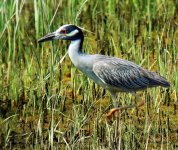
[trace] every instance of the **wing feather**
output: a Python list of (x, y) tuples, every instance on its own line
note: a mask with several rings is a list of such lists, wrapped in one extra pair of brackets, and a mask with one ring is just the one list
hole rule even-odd
[(111, 59), (101, 60), (97, 62), (94, 63), (93, 67), (93, 71), (97, 77), (101, 79), (103, 82), (112, 87), (121, 89), (124, 91), (135, 91), (146, 87), (149, 86), (149, 79), (148, 79), (144, 69), (143, 69), (137, 65), (131, 62), (122, 60), (121, 62), (120, 59), (113, 59), (113, 58)]

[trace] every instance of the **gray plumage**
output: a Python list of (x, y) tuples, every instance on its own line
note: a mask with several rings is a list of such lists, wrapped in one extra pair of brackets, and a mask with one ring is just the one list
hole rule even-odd
[(142, 68), (139, 66), (129, 61), (112, 57), (102, 56), (101, 55), (99, 56), (101, 60), (98, 61), (93, 64), (93, 70), (97, 77), (105, 84), (107, 89), (108, 88), (119, 92), (133, 92), (144, 89), (150, 87), (158, 86), (169, 87), (169, 83), (166, 80), (166, 79), (160, 76), (155, 73)]
[(104, 88), (109, 90), (112, 95), (114, 95), (118, 92), (133, 92), (151, 87), (159, 86), (168, 87), (170, 86), (169, 82), (163, 77), (153, 72), (151, 72), (139, 66), (132, 62), (125, 60), (113, 57), (102, 55), (97, 55), (99, 54), (92, 55), (86, 54), (82, 52), (82, 46), (84, 39), (83, 33), (81, 29), (74, 25), (64, 25), (54, 32), (47, 35), (39, 40), (39, 42), (43, 42), (56, 39), (69, 40), (71, 41), (71, 43), (68, 50), (69, 52), (69, 56), (74, 65), (86, 75)]

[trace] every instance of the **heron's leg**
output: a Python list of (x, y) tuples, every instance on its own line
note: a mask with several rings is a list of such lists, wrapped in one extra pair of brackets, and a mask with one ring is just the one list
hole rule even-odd
[[(118, 116), (118, 113), (122, 110), (134, 108), (138, 108), (144, 105), (144, 101), (141, 101), (140, 103), (132, 105), (127, 106), (123, 106), (119, 107), (117, 106), (117, 101), (115, 101), (116, 102), (116, 106), (115, 104), (114, 107), (114, 108), (110, 110), (108, 114), (106, 115), (109, 120), (112, 116)], [(136, 98), (136, 99), (140, 99), (140, 97), (138, 95), (134, 94)], [(111, 93), (112, 97), (115, 96), (117, 97), (117, 95), (112, 95)], [(114, 103), (113, 101), (113, 105)]]
[(112, 104), (115, 108), (118, 107), (118, 96), (116, 92), (112, 91), (110, 91)]

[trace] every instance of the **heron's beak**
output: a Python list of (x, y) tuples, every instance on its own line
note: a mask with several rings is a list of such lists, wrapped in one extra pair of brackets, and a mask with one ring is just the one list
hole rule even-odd
[(50, 33), (43, 37), (38, 40), (38, 43), (40, 43), (53, 40), (58, 39), (60, 39), (60, 35), (61, 36), (58, 32), (55, 31), (55, 32)]

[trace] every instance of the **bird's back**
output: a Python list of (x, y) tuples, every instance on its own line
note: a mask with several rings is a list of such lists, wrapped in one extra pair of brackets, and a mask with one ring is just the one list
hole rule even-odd
[(132, 62), (125, 60), (113, 57), (101, 55), (93, 55), (97, 61), (94, 62), (93, 67), (93, 71), (98, 78), (103, 82), (108, 89), (112, 90), (127, 92), (133, 92), (147, 88), (152, 87), (158, 86), (169, 87), (170, 85), (168, 81), (163, 77), (153, 72), (147, 70), (143, 68)]

